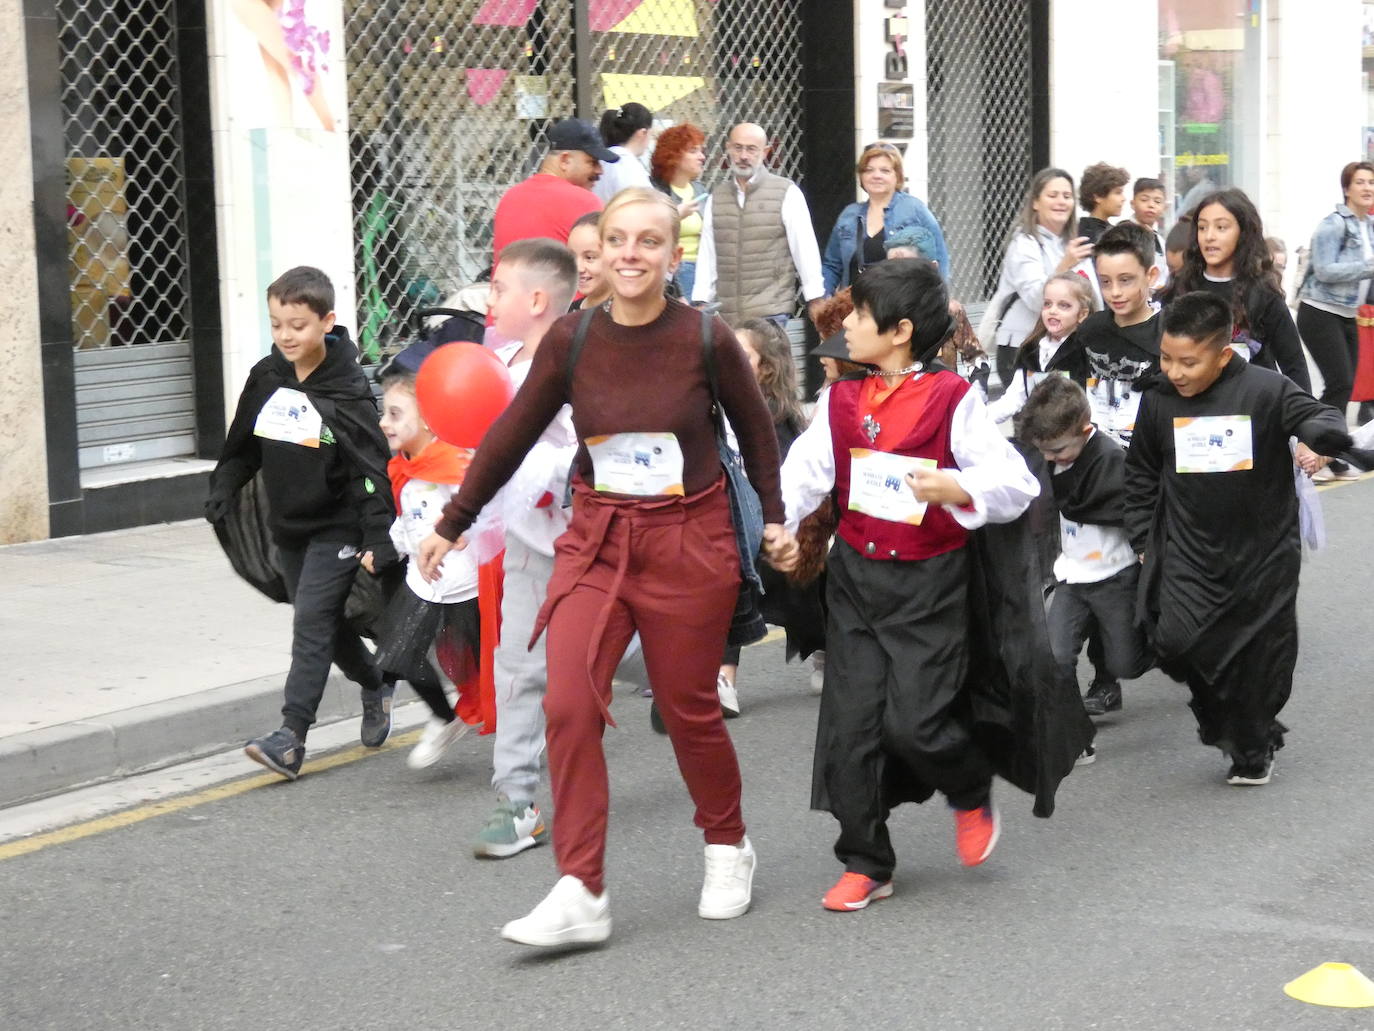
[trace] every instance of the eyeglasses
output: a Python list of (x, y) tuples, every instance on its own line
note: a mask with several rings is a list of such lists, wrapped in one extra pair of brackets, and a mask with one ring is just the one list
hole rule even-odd
[(744, 145), (733, 143), (727, 143), (726, 149), (730, 152), (736, 154), (741, 154), (749, 156), (757, 156), (762, 153), (763, 148), (757, 145)]
[(899, 154), (901, 153), (900, 148), (893, 144), (881, 141), (865, 144), (863, 150), (869, 150), (876, 149)]

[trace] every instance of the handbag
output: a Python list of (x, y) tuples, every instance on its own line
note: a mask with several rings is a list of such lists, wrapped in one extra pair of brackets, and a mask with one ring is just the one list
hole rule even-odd
[(741, 455), (729, 444), (725, 431), (724, 416), (720, 403), (715, 363), (711, 313), (703, 311), (701, 315), (701, 333), (703, 357), (712, 399), (712, 418), (715, 426), (718, 450), (725, 473), (741, 573), (740, 587), (727, 638), (727, 646), (736, 647), (754, 643), (766, 635), (766, 628), (761, 612), (761, 597), (765, 590), (755, 562), (762, 548), (764, 521), (761, 502), (756, 490), (748, 480)]
[(1366, 304), (1358, 307), (1356, 319), (1358, 343), (1358, 354), (1351, 400), (1362, 402), (1374, 400), (1374, 305)]

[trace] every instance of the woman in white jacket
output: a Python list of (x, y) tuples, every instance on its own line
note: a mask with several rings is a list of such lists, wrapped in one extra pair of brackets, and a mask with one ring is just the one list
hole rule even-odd
[(989, 352), (995, 344), (996, 365), (1000, 381), (1008, 383), (1017, 349), (1033, 330), (1041, 308), (1044, 284), (1054, 275), (1075, 271), (1087, 277), (1100, 306), (1100, 293), (1090, 259), (1092, 248), (1086, 237), (1077, 236), (1075, 186), (1071, 175), (1060, 168), (1045, 168), (1034, 174), (1021, 209), (1010, 235), (997, 289), (988, 305), (979, 330), (980, 341)]

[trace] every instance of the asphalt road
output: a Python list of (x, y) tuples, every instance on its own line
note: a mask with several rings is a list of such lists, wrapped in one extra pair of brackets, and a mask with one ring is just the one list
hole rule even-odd
[(1032, 818), (1029, 797), (1000, 785), (1004, 830), (998, 850), (984, 867), (965, 871), (954, 857), (952, 819), (941, 805), (901, 808), (892, 820), (900, 861), (894, 897), (857, 914), (828, 914), (818, 902), (837, 875), (831, 817), (807, 809), (816, 706), (802, 666), (784, 666), (778, 642), (747, 651), (740, 683), (746, 715), (731, 726), (745, 771), (746, 817), (760, 857), (753, 912), (732, 922), (707, 922), (694, 915), (702, 868), (700, 840), (666, 740), (650, 733), (644, 700), (626, 693), (614, 704), (622, 729), (607, 732), (613, 796), (608, 876), (615, 930), (608, 946), (591, 952), (545, 953), (500, 941), (498, 927), (535, 904), (557, 879), (548, 847), (501, 862), (473, 860), (468, 846), (488, 811), (488, 740), (464, 739), (439, 768), (415, 774), (396, 750), (0, 861), (0, 1029), (636, 1028), (1259, 1029), (1374, 1028), (1374, 1011), (1317, 1008), (1286, 998), (1281, 985), (1324, 961), (1349, 961), (1374, 976), (1374, 784), (1370, 761), (1373, 643), (1367, 631), (1372, 562), (1367, 534), (1374, 482), (1323, 491), (1332, 547), (1304, 567), (1302, 662), (1286, 719), (1293, 730), (1269, 787), (1227, 788), (1223, 757), (1197, 743), (1183, 689), (1154, 673), (1128, 687), (1126, 711), (1101, 725), (1099, 760), (1065, 782), (1052, 820)]

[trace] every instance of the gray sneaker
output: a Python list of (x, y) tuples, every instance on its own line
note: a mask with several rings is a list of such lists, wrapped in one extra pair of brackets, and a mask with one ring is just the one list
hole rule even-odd
[(528, 801), (514, 801), (501, 797), (478, 836), (474, 846), (474, 855), (479, 858), (506, 858), (545, 842), (548, 836), (548, 828), (538, 808)]
[(282, 727), (268, 735), (247, 742), (244, 751), (248, 757), (291, 781), (298, 779), (305, 752), (304, 742), (288, 727)]
[(362, 717), (360, 729), (360, 740), (364, 746), (374, 748), (380, 747), (388, 738), (392, 724), (392, 710), (395, 687), (393, 683), (384, 683), (379, 689), (373, 690), (363, 689), (361, 693), (362, 707)]

